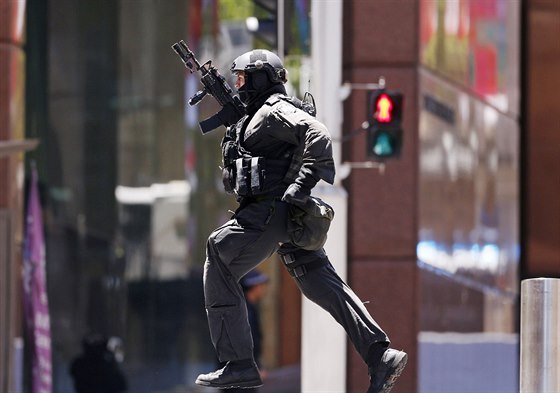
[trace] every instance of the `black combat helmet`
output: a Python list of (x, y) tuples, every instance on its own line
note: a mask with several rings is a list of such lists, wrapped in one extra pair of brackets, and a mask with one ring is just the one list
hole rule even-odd
[(245, 84), (239, 91), (241, 100), (246, 103), (253, 98), (265, 92), (275, 85), (282, 84), (287, 81), (287, 73), (280, 59), (277, 55), (270, 51), (262, 49), (257, 49), (244, 53), (235, 59), (231, 67), (231, 72), (244, 71), (246, 76)]

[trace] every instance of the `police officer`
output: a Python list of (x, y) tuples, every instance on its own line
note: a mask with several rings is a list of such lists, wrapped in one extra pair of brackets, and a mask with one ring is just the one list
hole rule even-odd
[(196, 384), (224, 389), (236, 387), (248, 388), (263, 385), (253, 355), (253, 345), (244, 297), (239, 281), (256, 266), (277, 251), (287, 269), (304, 295), (327, 311), (342, 325), (356, 349), (368, 366), (370, 378), (368, 393), (388, 393), (406, 364), (408, 354), (389, 348), (388, 336), (371, 317), (361, 301), (337, 274), (323, 249), (305, 249), (291, 244), (288, 229), (290, 206), (306, 206), (313, 188), (320, 179), (333, 184), (335, 173), (330, 136), (325, 126), (304, 110), (301, 101), (287, 97), (284, 84), (287, 80), (287, 73), (279, 57), (267, 50), (254, 50), (237, 57), (230, 68), (236, 78), (235, 86), (242, 101), (246, 104), (247, 114), (235, 125), (228, 128), (222, 141), (223, 165), (223, 180), (226, 191), (237, 195), (239, 206), (231, 220), (212, 232), (207, 243), (207, 257), (204, 268), (204, 282), (205, 302), (212, 341), (220, 361), (226, 364), (221, 370), (197, 376)]

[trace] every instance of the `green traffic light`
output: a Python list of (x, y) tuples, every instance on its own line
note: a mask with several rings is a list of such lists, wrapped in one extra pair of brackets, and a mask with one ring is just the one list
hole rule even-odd
[(385, 156), (392, 156), (395, 152), (394, 145), (394, 141), (392, 137), (386, 133), (380, 132), (376, 136), (373, 147), (373, 153), (378, 156), (384, 157)]

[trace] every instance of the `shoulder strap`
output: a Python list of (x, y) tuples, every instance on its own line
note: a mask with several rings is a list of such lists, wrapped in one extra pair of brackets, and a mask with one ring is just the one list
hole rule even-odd
[(280, 94), (275, 94), (271, 96), (265, 101), (266, 106), (267, 105), (272, 106), (279, 102), (280, 100), (284, 100), (284, 96)]
[(288, 102), (297, 108), (301, 110), (314, 117), (315, 117), (316, 113), (316, 110), (314, 105), (306, 101), (302, 100), (294, 96), (281, 96), (281, 100)]

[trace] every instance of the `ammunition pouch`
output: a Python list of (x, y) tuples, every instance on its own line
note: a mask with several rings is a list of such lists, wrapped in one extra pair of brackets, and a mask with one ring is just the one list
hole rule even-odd
[(243, 197), (256, 196), (270, 193), (273, 190), (281, 186), (289, 164), (281, 160), (267, 160), (262, 157), (246, 157), (233, 160), (231, 164), (224, 167), (222, 173), (223, 184), (226, 192), (235, 194)]
[(248, 158), (239, 158), (234, 161), (233, 164), (228, 166), (223, 169), (223, 181), (226, 192), (234, 192), (238, 195), (243, 196), (258, 195), (262, 193), (264, 186), (265, 173), (263, 163), (265, 158), (259, 157), (252, 157)]

